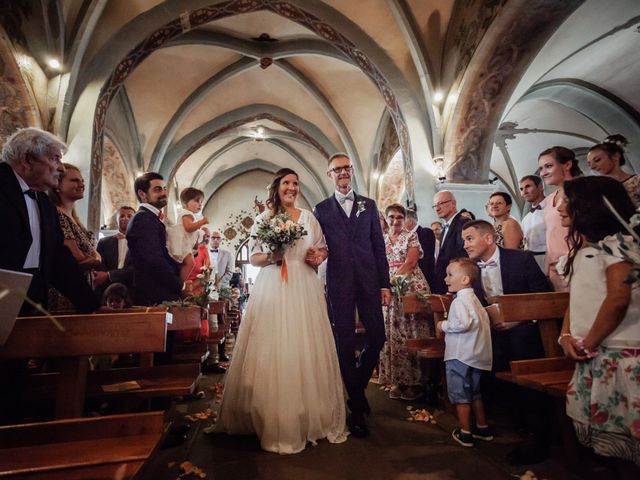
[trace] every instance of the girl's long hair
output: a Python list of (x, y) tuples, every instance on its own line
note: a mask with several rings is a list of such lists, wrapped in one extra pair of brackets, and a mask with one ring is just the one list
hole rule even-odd
[(623, 219), (628, 222), (631, 217), (635, 212), (634, 206), (627, 192), (620, 182), (612, 178), (604, 176), (588, 176), (577, 178), (564, 182), (563, 189), (568, 202), (567, 207), (567, 212), (571, 220), (568, 236), (569, 252), (568, 260), (563, 273), (566, 277), (570, 275), (574, 258), (584, 243), (583, 238), (588, 242), (595, 243), (603, 239), (607, 236), (626, 231), (604, 202), (603, 197), (606, 197)]

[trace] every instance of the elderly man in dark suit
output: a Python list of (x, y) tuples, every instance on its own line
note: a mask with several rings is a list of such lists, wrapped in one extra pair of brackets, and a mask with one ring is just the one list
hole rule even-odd
[(126, 233), (129, 222), (135, 213), (134, 207), (126, 206), (122, 206), (118, 211), (117, 219), (118, 225), (118, 233), (102, 239), (98, 242), (97, 249), (102, 258), (102, 263), (105, 270), (96, 272), (94, 283), (97, 287), (105, 286), (111, 283), (122, 283), (130, 288), (132, 284), (133, 276), (133, 269), (128, 252)]
[(427, 227), (423, 227), (418, 224), (418, 220), (417, 213), (413, 210), (407, 210), (405, 218), (405, 229), (410, 232), (415, 232), (417, 236), (423, 252), (423, 256), (419, 261), (419, 265), (421, 270), (425, 276), (430, 287), (433, 288), (435, 277), (435, 245), (436, 239), (434, 231)]
[(155, 305), (164, 301), (179, 300), (182, 287), (182, 282), (179, 275), (180, 265), (170, 256), (167, 248), (166, 229), (163, 220), (164, 216), (161, 210), (167, 205), (167, 189), (165, 181), (160, 174), (153, 172), (148, 172), (135, 179), (134, 188), (141, 207), (129, 223), (126, 235), (134, 273), (133, 281), (135, 303), (142, 305)]
[[(33, 301), (47, 308), (48, 290), (53, 286), (70, 299), (81, 312), (95, 311), (99, 305), (69, 249), (65, 246), (56, 211), (45, 192), (58, 186), (59, 176), (65, 171), (60, 158), (66, 150), (65, 144), (52, 134), (36, 128), (26, 128), (17, 131), (6, 140), (2, 150), (2, 162), (0, 166), (0, 217), (7, 231), (0, 237), (0, 268), (15, 271), (29, 273), (33, 275), (27, 295)], [(0, 369), (0, 423), (13, 423), (21, 421), (23, 416), (21, 396), (27, 376), (26, 361), (1, 361)], [(20, 315), (40, 314), (30, 304), (24, 302)]]
[[(58, 186), (59, 176), (65, 171), (60, 158), (66, 150), (65, 144), (52, 134), (36, 128), (24, 128), (9, 137), (3, 147), (0, 168), (0, 217), (8, 231), (0, 237), (0, 268), (33, 274), (28, 294), (30, 299), (46, 307), (48, 289), (53, 286), (69, 298), (81, 312), (95, 311), (99, 305), (70, 251), (65, 246), (56, 211), (45, 192)], [(25, 303), (21, 311), (22, 315), (38, 313)]]
[(468, 220), (460, 216), (457, 207), (456, 199), (452, 192), (444, 190), (437, 193), (434, 197), (433, 207), (437, 215), (443, 222), (439, 252), (436, 260), (435, 271), (435, 277), (431, 286), (432, 292), (439, 294), (446, 294), (448, 289), (444, 281), (446, 274), (446, 268), (452, 258), (467, 257), (461, 235), (462, 227)]
[[(521, 294), (547, 292), (552, 291), (552, 287), (531, 252), (498, 247), (495, 242), (495, 231), (491, 224), (483, 220), (475, 220), (464, 225), (462, 233), (465, 248), (470, 258), (476, 259), (481, 270), (481, 290), (486, 297), (507, 294)], [(512, 410), (532, 435), (531, 440), (508, 454), (506, 459), (513, 464), (522, 464), (537, 463), (548, 456), (548, 431), (540, 420), (549, 416), (546, 396), (518, 388), (513, 388), (510, 395), (513, 399)], [(493, 371), (509, 370), (509, 362), (513, 360), (521, 360), (544, 357), (544, 353), (538, 327), (534, 322), (496, 325), (492, 330)]]
[[(348, 427), (355, 437), (366, 437), (369, 433), (364, 417), (371, 410), (364, 393), (385, 341), (382, 305), (388, 305), (390, 300), (390, 285), (389, 270), (377, 207), (373, 200), (356, 194), (351, 188), (353, 167), (348, 156), (342, 152), (330, 156), (327, 175), (334, 181), (336, 193), (318, 204), (315, 209), (315, 214), (323, 230), (329, 251), (326, 280), (330, 315), (333, 325), (341, 371), (348, 395), (348, 403), (351, 413), (348, 419)], [(358, 359), (356, 359), (355, 315), (356, 309), (366, 331), (364, 347)]]

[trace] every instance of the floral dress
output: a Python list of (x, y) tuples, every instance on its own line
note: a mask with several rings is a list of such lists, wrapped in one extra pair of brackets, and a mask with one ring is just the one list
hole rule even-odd
[[(380, 356), (379, 375), (379, 382), (384, 385), (413, 386), (421, 384), (421, 373), (416, 355), (407, 352), (406, 339), (418, 339), (433, 336), (433, 319), (431, 315), (421, 314), (411, 314), (403, 315), (401, 301), (394, 293), (389, 307), (384, 309), (384, 314), (386, 341)], [(396, 272), (405, 261), (409, 247), (418, 247), (422, 258), (423, 253), (416, 234), (404, 231), (399, 236), (394, 244), (390, 241), (389, 234), (384, 234), (387, 258), (390, 269), (390, 277), (394, 276)], [(430, 293), (430, 288), (419, 266), (417, 264), (409, 279), (409, 293), (426, 295)]]
[[(502, 231), (503, 229), (503, 224), (499, 223), (501, 224), (496, 223), (494, 226), (495, 231), (496, 235), (496, 244), (501, 247), (505, 248), (504, 245), (504, 235)], [(517, 249), (524, 250), (525, 248), (524, 235), (520, 243), (517, 248)]]
[[(65, 240), (75, 240), (81, 252), (90, 256), (94, 256), (96, 252), (97, 241), (93, 232), (89, 231), (62, 212), (58, 211), (58, 218)], [(75, 311), (76, 309), (72, 302), (54, 288), (49, 289), (49, 310), (53, 312)], [(88, 284), (91, 284), (91, 272), (89, 269), (85, 275)]]
[[(621, 458), (640, 464), (640, 326), (638, 322), (640, 315), (640, 285), (634, 285), (631, 290), (631, 300), (622, 321), (612, 333), (603, 340), (597, 351), (597, 356), (590, 360), (577, 363), (567, 391), (567, 415), (572, 418), (578, 440), (601, 455)], [(572, 264), (573, 272), (570, 278), (570, 333), (576, 338), (584, 338), (590, 330), (607, 291), (606, 278), (606, 267), (621, 261), (620, 242), (615, 236), (609, 236), (599, 243), (609, 248), (611, 255), (590, 245), (579, 249)], [(625, 236), (628, 245), (632, 242), (631, 237)]]

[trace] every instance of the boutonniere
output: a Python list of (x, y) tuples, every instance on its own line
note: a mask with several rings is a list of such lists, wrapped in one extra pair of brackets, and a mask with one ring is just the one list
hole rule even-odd
[(366, 210), (365, 200), (360, 200), (356, 202), (358, 203), (357, 204), (356, 217), (359, 217), (360, 214)]

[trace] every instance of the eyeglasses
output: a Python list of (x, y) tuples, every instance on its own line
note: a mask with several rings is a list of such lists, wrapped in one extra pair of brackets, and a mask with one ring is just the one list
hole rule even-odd
[(329, 169), (329, 171), (334, 173), (335, 174), (339, 174), (343, 172), (347, 173), (351, 173), (353, 169), (353, 166), (351, 165), (347, 165), (349, 166), (340, 167), (336, 167)]
[(436, 209), (452, 201), (453, 200), (448, 200), (446, 201), (440, 202), (431, 206), (433, 207), (431, 208)]

